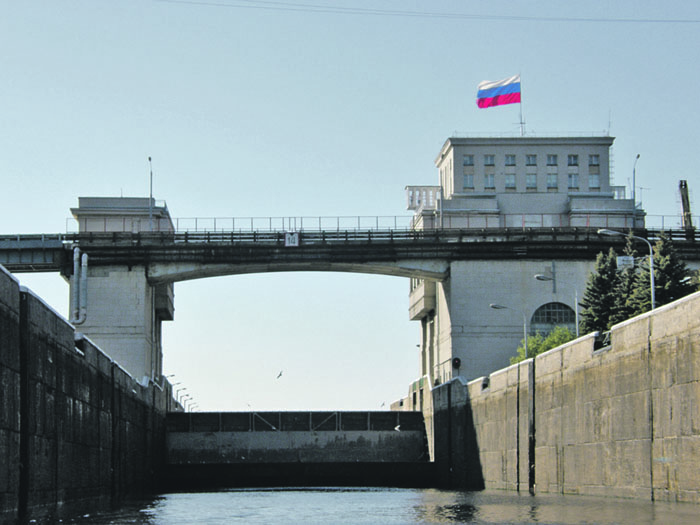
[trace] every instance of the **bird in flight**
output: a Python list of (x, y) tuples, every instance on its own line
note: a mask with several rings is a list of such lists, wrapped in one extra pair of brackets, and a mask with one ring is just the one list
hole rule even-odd
[(283, 373), (282, 369), (277, 376), (276, 379), (278, 379), (282, 377)]

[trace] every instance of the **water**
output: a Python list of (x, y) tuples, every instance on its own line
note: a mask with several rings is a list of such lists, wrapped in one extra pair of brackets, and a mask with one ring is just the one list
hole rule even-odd
[(536, 523), (559, 524), (700, 524), (700, 509), (698, 505), (574, 496), (521, 494), (503, 491), (464, 492), (429, 489), (345, 488), (278, 488), (274, 489), (252, 489), (212, 492), (164, 494), (151, 500), (128, 505), (116, 512), (89, 515), (62, 522), (86, 525), (129, 524), (147, 525), (210, 524), (214, 525), (235, 523), (256, 524), (423, 524), (440, 523), (513, 524)]

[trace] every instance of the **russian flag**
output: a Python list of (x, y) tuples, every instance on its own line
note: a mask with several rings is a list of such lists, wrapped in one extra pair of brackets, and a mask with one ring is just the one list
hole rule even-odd
[(521, 102), (521, 91), (520, 74), (498, 81), (484, 81), (478, 84), (477, 102), (478, 108), (485, 108), (495, 106)]

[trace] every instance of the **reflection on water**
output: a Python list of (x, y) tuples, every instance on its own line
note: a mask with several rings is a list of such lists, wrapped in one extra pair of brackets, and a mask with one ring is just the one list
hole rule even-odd
[(400, 524), (461, 523), (494, 524), (498, 523), (597, 524), (696, 524), (700, 522), (700, 507), (694, 505), (574, 496), (521, 494), (503, 491), (464, 492), (429, 489), (339, 488), (280, 488), (214, 492), (165, 494), (149, 501), (129, 505), (116, 512), (91, 515), (62, 522), (82, 524), (128, 524), (151, 525), (255, 523), (314, 524), (373, 524), (377, 523)]

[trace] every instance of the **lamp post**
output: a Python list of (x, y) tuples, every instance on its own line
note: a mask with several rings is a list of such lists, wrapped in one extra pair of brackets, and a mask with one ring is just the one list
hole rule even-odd
[(153, 232), (153, 180), (152, 163), (152, 159), (150, 156), (148, 157), (150, 176), (150, 181), (149, 204), (149, 231)]
[[(527, 359), (529, 357), (528, 352), (527, 329), (527, 319), (525, 314), (521, 311), (523, 319), (523, 329), (524, 341), (525, 355)], [(514, 309), (507, 306), (491, 303), (489, 307), (496, 310), (507, 309), (513, 310)]]
[(187, 387), (181, 387), (177, 389), (175, 393), (176, 400), (179, 402), (180, 398), (180, 392), (182, 391), (186, 391), (187, 389)]
[[(575, 329), (576, 337), (579, 338), (579, 325), (578, 302), (578, 294), (577, 289), (578, 288), (574, 287), (574, 301), (575, 323)], [(537, 280), (542, 281), (551, 281), (556, 283), (555, 278), (542, 274), (538, 274), (533, 277)]]
[(636, 164), (640, 157), (640, 154), (637, 154), (633, 165), (633, 173), (632, 188), (632, 192), (633, 208), (636, 209)]
[[(631, 238), (642, 241), (648, 245), (650, 253), (650, 266), (650, 276), (651, 298), (651, 310), (655, 309), (655, 284), (654, 269), (653, 252), (653, 248), (651, 244), (647, 239), (633, 235), (629, 235)], [(596, 232), (600, 235), (611, 236), (627, 236), (622, 232), (605, 229), (600, 229)]]

